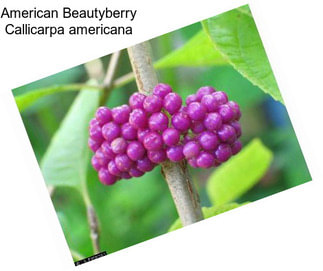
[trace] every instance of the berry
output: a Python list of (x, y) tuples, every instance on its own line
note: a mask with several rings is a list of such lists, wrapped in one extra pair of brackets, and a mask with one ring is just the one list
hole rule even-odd
[(152, 114), (150, 118), (149, 119), (149, 128), (154, 131), (161, 131), (165, 130), (168, 126), (168, 118), (166, 114), (162, 112), (160, 112)]
[(211, 96), (215, 97), (216, 100), (218, 105), (224, 104), (228, 102), (228, 98), (226, 93), (222, 91), (218, 91), (211, 94), (213, 95)]
[(112, 151), (116, 154), (120, 154), (125, 153), (125, 152), (127, 148), (127, 143), (125, 139), (121, 137), (114, 139), (111, 143), (111, 147)]
[(200, 151), (200, 147), (198, 143), (195, 141), (189, 141), (191, 142), (186, 143), (183, 148), (183, 153), (186, 159), (190, 159), (191, 158), (196, 157), (198, 156)]
[(141, 142), (137, 141), (130, 142), (127, 148), (127, 154), (130, 159), (134, 161), (136, 161), (143, 158), (145, 154), (145, 149)]
[(167, 158), (165, 150), (161, 149), (162, 150), (152, 151), (148, 151), (148, 157), (153, 163), (158, 164), (166, 160)]
[(205, 119), (204, 119), (203, 123), (206, 128), (211, 131), (217, 130), (221, 127), (222, 123), (222, 119), (220, 114), (215, 112), (213, 112), (208, 114), (207, 115)]
[(108, 122), (110, 122), (112, 119), (112, 115), (111, 110), (106, 107), (103, 106), (98, 108), (95, 115), (96, 117), (96, 119), (101, 126)]
[(220, 162), (224, 162), (228, 160), (232, 155), (232, 153), (230, 145), (226, 144), (220, 144), (215, 152), (215, 155), (216, 159)]
[(233, 110), (229, 105), (225, 104), (224, 105), (220, 105), (218, 109), (218, 113), (221, 115), (223, 123), (224, 122), (228, 122), (234, 119), (235, 115), (234, 111)]
[(123, 179), (129, 179), (133, 177), (127, 172), (122, 172), (121, 177)]
[(188, 160), (188, 164), (192, 167), (194, 168), (198, 168), (197, 161), (198, 160), (194, 157), (189, 159)]
[(89, 137), (88, 141), (88, 145), (90, 149), (94, 152), (95, 152), (100, 148), (101, 144), (100, 142), (93, 139), (94, 138)]
[(137, 131), (137, 135), (138, 141), (143, 142), (144, 138), (150, 131), (150, 129), (138, 129)]
[(159, 97), (155, 95), (151, 95), (146, 97), (143, 104), (143, 108), (149, 113), (153, 113), (161, 111), (163, 104), (163, 100)]
[(190, 118), (186, 112), (182, 111), (180, 112), (178, 112), (172, 116), (172, 123), (173, 127), (182, 132), (184, 132), (188, 130), (190, 128), (191, 122)]
[(186, 99), (186, 104), (188, 105), (193, 102), (196, 102), (197, 101), (197, 97), (196, 94), (193, 94), (189, 95)]
[(182, 104), (182, 100), (180, 96), (176, 93), (169, 93), (164, 97), (164, 101), (163, 104), (165, 109), (172, 115), (177, 112), (181, 108)]
[(110, 142), (114, 139), (120, 136), (121, 130), (120, 126), (113, 122), (110, 122), (106, 124), (102, 127), (102, 134), (104, 138), (105, 139), (109, 142)]
[(111, 160), (108, 164), (108, 170), (111, 175), (117, 176), (121, 176), (122, 172), (120, 171), (116, 165), (116, 164), (114, 160)]
[(210, 168), (214, 163), (214, 157), (209, 153), (205, 152), (201, 152), (199, 156), (197, 157), (196, 162), (197, 166), (203, 168)]
[(225, 124), (220, 127), (220, 128), (217, 132), (218, 137), (219, 137), (222, 142), (226, 142), (232, 138), (236, 136), (236, 134), (235, 130), (232, 126)]
[(239, 120), (241, 116), (241, 113), (239, 105), (235, 102), (234, 101), (230, 101), (226, 104), (233, 110), (234, 114), (234, 119)]
[(172, 88), (168, 85), (163, 83), (160, 83), (158, 84), (154, 87), (153, 94), (161, 98), (162, 99), (164, 99), (165, 96), (171, 92), (172, 92)]
[(133, 94), (132, 94), (129, 99), (129, 104), (132, 109), (143, 109), (143, 103), (146, 97), (144, 94), (137, 92)]
[(97, 150), (95, 154), (97, 160), (102, 167), (106, 166), (107, 164), (110, 160), (108, 156), (103, 152), (101, 148)]
[(205, 95), (211, 94), (215, 92), (215, 89), (209, 86), (207, 86), (199, 88), (196, 95), (197, 95), (197, 100), (200, 101), (201, 101), (202, 97)]
[(101, 146), (101, 148), (106, 157), (111, 160), (114, 159), (115, 155), (115, 154), (112, 150), (110, 143), (108, 141), (104, 141)]
[(118, 169), (122, 172), (128, 172), (130, 169), (133, 163), (133, 161), (125, 154), (118, 154), (115, 158), (115, 162)]
[(148, 172), (152, 170), (155, 166), (155, 164), (149, 159), (147, 158), (149, 157), (145, 157), (142, 159), (137, 161), (137, 168), (142, 171), (144, 172)]
[(99, 175), (99, 180), (105, 185), (111, 185), (115, 183), (118, 179), (116, 176), (110, 174), (108, 170), (103, 168), (102, 167), (99, 171), (98, 177)]
[(178, 146), (174, 146), (168, 147), (167, 152), (167, 156), (169, 159), (170, 160), (174, 162), (177, 162), (183, 159), (184, 157), (183, 150), (183, 146), (181, 145), (176, 145)]
[(206, 128), (203, 123), (202, 121), (193, 121), (191, 127), (192, 132), (196, 134), (198, 134), (206, 130)]
[(156, 132), (149, 132), (144, 138), (144, 139), (143, 143), (146, 149), (152, 151), (160, 150), (162, 148), (163, 144), (162, 137)]
[(216, 98), (210, 94), (203, 96), (201, 100), (201, 104), (204, 105), (208, 112), (214, 112), (217, 108), (218, 106)]
[(193, 102), (188, 105), (187, 114), (188, 112), (188, 114), (192, 120), (203, 120), (206, 114), (206, 110), (205, 106), (198, 102)]
[(124, 139), (129, 140), (135, 140), (137, 137), (137, 130), (128, 122), (124, 124), (123, 124), (121, 128), (121, 134)]
[(126, 123), (128, 121), (129, 117), (129, 115), (131, 111), (130, 107), (127, 105), (123, 105), (112, 109), (112, 113), (113, 119), (116, 123), (121, 124)]
[(134, 128), (138, 129), (142, 129), (146, 128), (148, 123), (148, 119), (145, 112), (141, 109), (134, 109), (131, 113), (129, 117), (129, 122)]
[(218, 146), (219, 142), (218, 138), (215, 133), (208, 131), (206, 131), (202, 133), (199, 138), (199, 142), (201, 146), (204, 150), (213, 150)]
[(239, 122), (238, 121), (234, 121), (230, 123), (230, 127), (231, 126), (235, 129), (236, 135), (238, 138), (240, 137), (242, 133), (241, 128), (241, 126)]
[(232, 155), (234, 155), (238, 153), (242, 148), (242, 145), (240, 141), (238, 140), (234, 142), (231, 146), (232, 151)]
[(96, 156), (93, 156), (91, 159), (91, 163), (93, 167), (96, 171), (99, 171), (101, 167), (101, 165), (98, 160)]
[(145, 174), (144, 173), (144, 172), (139, 170), (138, 168), (134, 167), (132, 167), (129, 171), (129, 175), (132, 177), (140, 177)]
[(180, 139), (180, 135), (179, 131), (173, 128), (168, 128), (165, 130), (164, 131), (162, 135), (162, 138), (164, 142), (167, 146), (172, 146), (178, 144), (178, 143)]
[(90, 136), (93, 140), (98, 141), (98, 142), (103, 140), (101, 127), (99, 125), (95, 125), (90, 127), (89, 132)]

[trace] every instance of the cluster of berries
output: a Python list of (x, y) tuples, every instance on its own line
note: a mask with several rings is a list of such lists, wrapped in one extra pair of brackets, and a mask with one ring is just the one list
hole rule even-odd
[(93, 168), (98, 171), (99, 179), (103, 184), (110, 185), (121, 179), (128, 179), (132, 177), (139, 177), (167, 159), (174, 162), (178, 162), (185, 158), (192, 167), (206, 168), (215, 167), (226, 161), (233, 155), (239, 152), (242, 146), (238, 139), (242, 133), (239, 121), (241, 114), (238, 104), (229, 100), (225, 92), (217, 91), (211, 87), (202, 87), (196, 93), (187, 97), (186, 106), (182, 106), (182, 98), (176, 93), (172, 92), (172, 88), (166, 84), (161, 83), (155, 86), (152, 95), (147, 96), (141, 93), (134, 93), (129, 99), (129, 105), (124, 105), (110, 109), (106, 107), (99, 107), (94, 117), (90, 122), (89, 132), (90, 136), (88, 143), (91, 150), (95, 153), (92, 159)]

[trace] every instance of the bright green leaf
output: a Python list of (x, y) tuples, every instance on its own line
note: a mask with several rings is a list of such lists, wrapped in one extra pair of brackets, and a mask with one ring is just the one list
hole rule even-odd
[(94, 90), (96, 91), (101, 89), (97, 86), (93, 86), (81, 84), (67, 84), (65, 85), (54, 85), (49, 87), (37, 89), (28, 92), (21, 95), (16, 96), (15, 98), (18, 108), (20, 112), (24, 110), (28, 107), (35, 103), (37, 100), (41, 98), (55, 93), (67, 91), (71, 91), (80, 90), (86, 87), (89, 90)]
[(163, 68), (183, 66), (195, 66), (218, 65), (225, 65), (228, 63), (222, 56), (215, 48), (213, 44), (210, 39), (205, 32), (201, 30), (186, 43), (183, 46), (167, 55), (156, 62), (154, 65), (157, 69)]
[(88, 132), (88, 124), (95, 111), (98, 106), (99, 100), (99, 91), (96, 91), (84, 89), (79, 93), (62, 123), (60, 127), (53, 137), (41, 163), (41, 169), (45, 180), (48, 185), (59, 186), (70, 186), (80, 188), (81, 184), (85, 183), (88, 158), (89, 153), (87, 144)]
[(244, 147), (240, 153), (234, 156), (228, 161), (221, 166), (212, 173), (207, 182), (207, 192), (211, 202), (215, 205), (221, 205), (236, 199), (247, 191), (258, 182), (268, 169), (271, 163), (273, 156), (272, 152), (257, 138), (250, 142), (247, 146)]
[(274, 76), (255, 23), (247, 5), (236, 9), (232, 10), (206, 20), (203, 23), (204, 28), (211, 38), (216, 47), (233, 67), (254, 84), (262, 89), (266, 93), (270, 94), (274, 99), (283, 102), (277, 83)]
[[(202, 212), (205, 220), (206, 219), (212, 217), (225, 212), (246, 204), (248, 202), (240, 204), (236, 203), (229, 203), (219, 206), (206, 207), (202, 207)], [(171, 225), (171, 226), (168, 231), (168, 232), (176, 230), (180, 228), (182, 228), (182, 224), (179, 218)]]

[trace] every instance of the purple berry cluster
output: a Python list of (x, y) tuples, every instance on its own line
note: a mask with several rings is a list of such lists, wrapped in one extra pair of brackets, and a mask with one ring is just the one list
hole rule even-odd
[(141, 93), (134, 93), (129, 99), (129, 105), (124, 105), (110, 109), (106, 107), (99, 107), (94, 117), (90, 122), (89, 131), (90, 135), (88, 145), (95, 154), (92, 158), (92, 165), (98, 172), (99, 179), (103, 184), (110, 185), (121, 179), (128, 179), (132, 177), (139, 177), (167, 159), (176, 163), (186, 158), (190, 166), (204, 168), (215, 167), (226, 161), (233, 155), (239, 152), (242, 146), (238, 139), (242, 133), (239, 121), (241, 114), (238, 104), (232, 101), (228, 101), (227, 95), (221, 91), (216, 91), (211, 87), (202, 87), (196, 93), (187, 97), (186, 106), (182, 106), (182, 99), (178, 94), (173, 92), (169, 85), (161, 83), (155, 86), (152, 95), (147, 96)]

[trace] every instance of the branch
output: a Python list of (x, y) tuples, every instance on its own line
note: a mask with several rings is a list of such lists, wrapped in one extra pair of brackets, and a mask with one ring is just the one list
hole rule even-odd
[[(186, 166), (186, 162), (175, 163), (168, 161), (162, 162), (162, 172), (166, 180), (168, 185), (180, 218), (183, 225), (184, 226), (194, 223), (203, 219), (198, 193), (194, 187)], [(154, 87), (158, 82), (156, 73), (153, 66), (150, 54), (150, 46), (148, 42), (144, 42), (128, 48), (128, 53), (139, 91), (147, 95), (151, 94)]]

